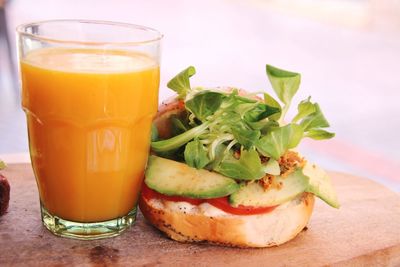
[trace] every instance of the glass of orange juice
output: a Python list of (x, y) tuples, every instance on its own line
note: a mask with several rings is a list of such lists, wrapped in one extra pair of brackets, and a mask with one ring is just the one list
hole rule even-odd
[(81, 239), (95, 239), (118, 235), (134, 223), (136, 216), (136, 206), (149, 151), (151, 123), (157, 111), (158, 100), (160, 43), (162, 36), (157, 30), (142, 26), (120, 23), (97, 21), (65, 20), (53, 20), (22, 25), (17, 28), (22, 89), (22, 105), (27, 117), (29, 141), (31, 160), (39, 191), (42, 220), (46, 228), (56, 235)]

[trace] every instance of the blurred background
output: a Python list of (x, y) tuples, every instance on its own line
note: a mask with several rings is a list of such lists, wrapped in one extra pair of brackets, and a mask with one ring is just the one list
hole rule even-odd
[(9, 162), (29, 159), (25, 117), (20, 107), (15, 38), (15, 27), (19, 24), (40, 20), (57, 19), (87, 19), (108, 20), (141, 24), (158, 29), (164, 34), (161, 74), (160, 101), (172, 94), (165, 86), (167, 81), (179, 71), (189, 65), (196, 66), (197, 72), (191, 84), (202, 86), (235, 86), (251, 91), (272, 90), (265, 74), (265, 63), (302, 73), (302, 84), (294, 103), (310, 95), (320, 104), (336, 135), (334, 140), (316, 142), (307, 140), (302, 146), (302, 151), (309, 159), (330, 170), (346, 172), (376, 180), (395, 190), (400, 192), (400, 104), (400, 0), (219, 0), (187, 1), (179, 0), (159, 1), (153, 0), (140, 1), (128, 0), (57, 0), (0, 0), (0, 157)]

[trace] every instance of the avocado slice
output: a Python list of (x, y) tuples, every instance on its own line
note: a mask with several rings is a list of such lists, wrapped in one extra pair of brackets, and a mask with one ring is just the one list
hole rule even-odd
[(335, 208), (339, 208), (340, 206), (336, 192), (332, 185), (331, 180), (327, 173), (323, 169), (319, 167), (314, 164), (307, 163), (302, 170), (304, 175), (308, 177), (308, 185), (306, 191), (312, 193), (321, 199), (329, 205)]
[(290, 200), (294, 198), (305, 191), (308, 185), (308, 178), (303, 174), (301, 170), (297, 170), (284, 178), (280, 176), (275, 177), (277, 183), (283, 183), (280, 189), (276, 188), (272, 188), (265, 190), (258, 182), (249, 183), (241, 188), (230, 196), (230, 202), (232, 206), (236, 207), (240, 205), (249, 206), (253, 206), (257, 207), (262, 206), (273, 206), (281, 204)]
[(230, 195), (239, 189), (239, 185), (232, 179), (224, 176), (217, 173), (202, 169), (197, 169), (190, 167), (186, 164), (171, 160), (152, 155), (149, 157), (147, 169), (145, 175), (145, 182), (148, 187), (162, 194), (172, 196), (178, 196), (203, 199), (216, 198)]
[(258, 183), (249, 183), (243, 186), (237, 191), (230, 196), (230, 202), (232, 206), (236, 207), (239, 205), (260, 207), (263, 206), (272, 206), (281, 204), (294, 198), (304, 192), (312, 193), (324, 201), (329, 205), (335, 208), (339, 208), (340, 206), (336, 193), (332, 185), (330, 178), (324, 170), (313, 164), (307, 163), (303, 169), (298, 169), (293, 173), (284, 178), (280, 176), (276, 176), (276, 182), (281, 182), (283, 186), (279, 189), (273, 188), (266, 190)]

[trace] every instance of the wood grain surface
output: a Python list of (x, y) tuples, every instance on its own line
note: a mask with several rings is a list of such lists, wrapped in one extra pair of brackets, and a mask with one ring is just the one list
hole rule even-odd
[(79, 241), (54, 236), (43, 227), (40, 219), (38, 195), (34, 177), (29, 164), (9, 165), (2, 173), (9, 179), (11, 186), (11, 200), (8, 212), (0, 218), (0, 266), (69, 266), (73, 265), (92, 266), (260, 266), (319, 266), (323, 265), (338, 266), (400, 266), (400, 196), (380, 185), (367, 179), (334, 172), (330, 173), (338, 192), (342, 207), (338, 210), (333, 209), (318, 200), (316, 207), (308, 228), (292, 241), (278, 247), (263, 249), (244, 249), (220, 247), (204, 244), (184, 244), (172, 241), (147, 223), (139, 213), (136, 225), (118, 237), (93, 241)]

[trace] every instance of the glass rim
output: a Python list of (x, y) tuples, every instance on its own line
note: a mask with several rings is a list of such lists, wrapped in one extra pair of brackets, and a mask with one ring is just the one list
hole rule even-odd
[[(53, 20), (45, 20), (26, 23), (17, 26), (16, 31), (19, 36), (23, 36), (30, 37), (35, 39), (54, 43), (67, 44), (87, 45), (100, 46), (110, 45), (123, 46), (128, 46), (143, 45), (160, 41), (164, 35), (156, 29), (142, 25), (129, 23), (101, 20), (72, 19), (57, 19)], [(79, 23), (94, 24), (112, 26), (116, 26), (125, 28), (133, 30), (141, 30), (147, 32), (153, 33), (155, 37), (146, 39), (142, 41), (128, 41), (124, 42), (119, 41), (101, 42), (92, 42), (73, 40), (63, 40), (58, 38), (26, 32), (26, 28), (37, 25), (56, 23), (64, 23)]]

